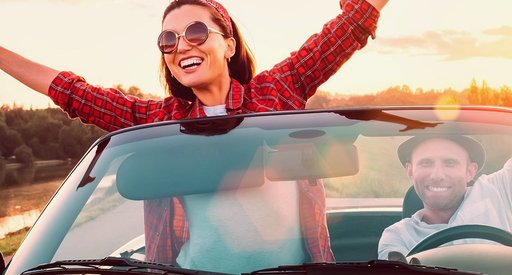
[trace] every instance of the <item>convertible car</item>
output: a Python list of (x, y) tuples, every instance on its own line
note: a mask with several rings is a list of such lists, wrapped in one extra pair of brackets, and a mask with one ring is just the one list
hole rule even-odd
[[(491, 210), (475, 205), (483, 215), (481, 223), (457, 224), (435, 232), (419, 242), (401, 259), (379, 257), (379, 241), (386, 228), (423, 210), (424, 206), (413, 186), (398, 148), (411, 138), (466, 136), (483, 147), (476, 179), (502, 170), (512, 155), (512, 109), (492, 107), (422, 106), (418, 107), (353, 108), (275, 112), (164, 122), (133, 127), (108, 134), (95, 142), (59, 188), (13, 257), (0, 267), (0, 272), (7, 275), (22, 274), (343, 274), (510, 274), (512, 267), (512, 235), (509, 228), (500, 228), (483, 221), (499, 212), (512, 220), (511, 203)], [(496, 194), (512, 201), (512, 180), (504, 176), (505, 182)]]

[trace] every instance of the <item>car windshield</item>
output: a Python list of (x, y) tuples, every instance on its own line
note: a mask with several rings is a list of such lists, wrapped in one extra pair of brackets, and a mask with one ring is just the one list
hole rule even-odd
[[(477, 188), (476, 179), (501, 171), (512, 154), (512, 112), (503, 109), (477, 108), (418, 108), (350, 109), (272, 113), (168, 122), (135, 127), (109, 134), (95, 143), (58, 190), (8, 266), (8, 274), (15, 274), (41, 264), (62, 260), (97, 259), (116, 257), (180, 266), (184, 268), (236, 274), (285, 265), (297, 265), (309, 262), (362, 262), (388, 258), (379, 256), (379, 242), (385, 229), (403, 219), (413, 219), (424, 206), (418, 197), (412, 204), (403, 200), (417, 178), (416, 188), (421, 188), (420, 171), (429, 167), (442, 183), (429, 185), (417, 193), (423, 198), (429, 198), (429, 210), (439, 200), (457, 203), (466, 198), (473, 216), (460, 212), (461, 218), (442, 223), (437, 230), (464, 223), (479, 224), (511, 232), (510, 204), (499, 204), (492, 212), (476, 199), (470, 200), (466, 186), (456, 195), (457, 186), (448, 184), (457, 160), (443, 160), (444, 166), (438, 168), (431, 157), (418, 157), (418, 169), (410, 155), (421, 153), (420, 147), (408, 148), (412, 151), (399, 156), (399, 146), (414, 137), (438, 139), (464, 136), (482, 145), (484, 156), (482, 161), (480, 152), (467, 152), (475, 166), (474, 176), (466, 175), (468, 188)], [(472, 235), (474, 239), (450, 240), (434, 246), (452, 246), (463, 244), (502, 246), (499, 240)], [(489, 191), (497, 194), (481, 194), (482, 200), (491, 200), (495, 195), (510, 203), (512, 192), (509, 178), (507, 184)], [(424, 210), (418, 221), (433, 226)], [(447, 149), (424, 149), (429, 153), (447, 152)], [(477, 216), (487, 216), (479, 223)], [(452, 263), (440, 263), (436, 266), (446, 266)]]

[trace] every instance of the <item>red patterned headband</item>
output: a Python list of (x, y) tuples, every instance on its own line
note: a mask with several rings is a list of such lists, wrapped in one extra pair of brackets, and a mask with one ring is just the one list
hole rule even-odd
[(207, 4), (215, 9), (221, 16), (227, 25), (228, 31), (227, 35), (231, 37), (232, 35), (233, 37), (233, 30), (230, 17), (226, 9), (218, 2), (214, 0), (202, 0), (200, 1), (206, 4)]

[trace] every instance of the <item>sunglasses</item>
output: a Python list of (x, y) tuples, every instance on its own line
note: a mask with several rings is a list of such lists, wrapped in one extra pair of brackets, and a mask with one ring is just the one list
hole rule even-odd
[(163, 54), (169, 54), (175, 51), (178, 45), (179, 38), (182, 37), (190, 44), (195, 46), (200, 45), (206, 42), (209, 36), (210, 32), (217, 33), (224, 36), (225, 34), (217, 30), (210, 28), (204, 23), (199, 21), (196, 21), (191, 23), (187, 26), (182, 34), (178, 34), (174, 31), (166, 30), (161, 33), (158, 38), (158, 46), (160, 50)]

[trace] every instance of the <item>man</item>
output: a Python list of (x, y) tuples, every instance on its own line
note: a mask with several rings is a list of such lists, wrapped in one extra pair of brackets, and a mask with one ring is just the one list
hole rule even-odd
[[(482, 224), (512, 231), (512, 159), (508, 160), (502, 169), (492, 174), (480, 176), (473, 185), (470, 184), (485, 162), (485, 152), (480, 143), (470, 137), (458, 136), (444, 136), (414, 137), (401, 144), (398, 149), (398, 156), (419, 197), (422, 201), (424, 207), (409, 218), (405, 218), (385, 229), (380, 240), (378, 250), (380, 259), (388, 259), (392, 260), (403, 259), (416, 244), (429, 235), (449, 227), (465, 224)], [(453, 243), (466, 243), (470, 240), (458, 240)]]

